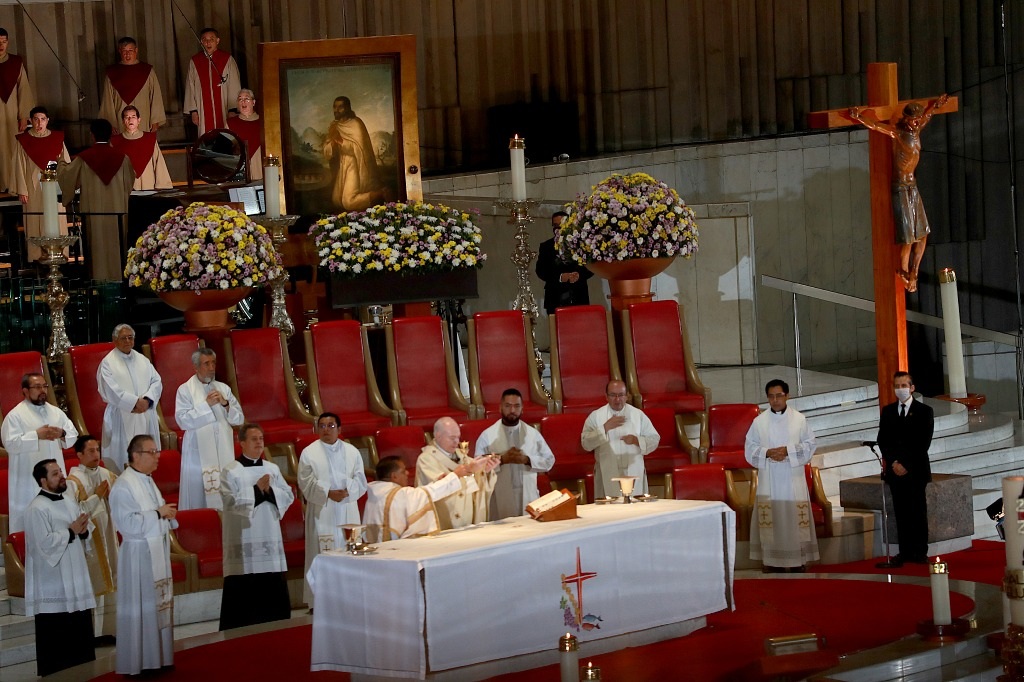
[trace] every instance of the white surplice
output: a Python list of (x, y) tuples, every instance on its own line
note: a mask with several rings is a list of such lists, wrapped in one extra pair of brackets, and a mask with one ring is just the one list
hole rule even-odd
[(173, 582), (170, 564), (169, 530), (177, 527), (177, 521), (159, 518), (157, 509), (166, 504), (152, 478), (128, 466), (117, 480), (109, 496), (110, 505), (115, 527), (122, 537), (118, 561), (117, 591), (118, 595), (117, 624), (116, 672), (123, 674), (137, 674), (144, 669), (154, 669), (173, 664)]
[[(228, 386), (216, 380), (204, 384), (196, 375), (179, 387), (176, 394), (175, 421), (185, 432), (181, 448), (181, 464), (179, 510), (206, 508), (222, 509), (221, 484), (220, 478), (222, 470), (234, 462), (234, 432), (232, 427), (243, 424), (244, 417), (241, 407)], [(218, 390), (228, 401), (227, 409), (218, 403), (212, 406), (205, 400), (212, 390)]]
[(90, 516), (89, 536), (83, 545), (96, 600), (94, 630), (97, 635), (115, 635), (116, 629), (115, 613), (117, 560), (118, 544), (107, 499), (96, 494), (97, 487), (105, 480), (111, 488), (116, 480), (116, 475), (101, 466), (89, 468), (79, 465), (68, 471), (66, 496), (77, 501), (83, 511)]
[(86, 561), (83, 542), (76, 535), (73, 539), (68, 527), (83, 513), (74, 500), (66, 496), (56, 501), (41, 493), (37, 484), (36, 495), (25, 511), (26, 564), (25, 569), (25, 608), (27, 617), (42, 613), (69, 613), (95, 608), (95, 602)]
[[(238, 459), (225, 468), (220, 480), (223, 503), (222, 523), (223, 531), (223, 576), (287, 571), (287, 567), (280, 524), (281, 519), (294, 500), (292, 489), (284, 479), (277, 464), (264, 460), (259, 466), (245, 466)], [(269, 473), (275, 502), (265, 500), (256, 505), (256, 481)]]
[[(607, 495), (616, 496), (620, 494), (620, 486), (610, 479), (616, 477), (631, 476), (636, 478), (633, 494), (648, 494), (648, 488), (643, 458), (658, 447), (660, 437), (650, 420), (640, 409), (626, 404), (621, 412), (616, 412), (606, 405), (592, 412), (586, 420), (581, 437), (581, 442), (584, 449), (595, 452), (594, 494), (598, 499)], [(605, 433), (604, 424), (612, 417), (622, 415), (627, 421), (620, 426)], [(627, 435), (636, 435), (640, 445), (627, 444), (621, 438)]]
[(512, 447), (518, 447), (530, 460), (529, 465), (519, 464), (502, 464), (495, 471), (497, 478), (491, 498), (489, 520), (495, 520), (524, 514), (526, 505), (540, 497), (537, 481), (537, 474), (549, 471), (555, 462), (554, 454), (539, 432), (529, 425), (522, 422), (513, 427), (506, 427), (500, 420), (482, 432), (476, 443), (475, 452), (477, 457), (488, 453), (500, 454)]
[[(38, 483), (32, 478), (32, 470), (36, 463), (45, 459), (55, 459), (62, 472), (66, 473), (62, 449), (71, 447), (79, 435), (69, 418), (57, 407), (48, 403), (41, 406), (34, 405), (25, 399), (5, 415), (0, 430), (0, 441), (8, 453), (9, 532), (19, 532), (24, 530), (23, 515), (25, 509), (39, 490)], [(65, 438), (58, 440), (39, 440), (36, 430), (45, 425), (58, 427), (64, 430)]]
[[(152, 364), (144, 355), (133, 350), (126, 354), (114, 348), (101, 362), (97, 370), (97, 383), (100, 396), (107, 405), (103, 416), (102, 451), (109, 468), (119, 474), (126, 467), (128, 444), (135, 435), (146, 434), (153, 438), (159, 449), (161, 442), (158, 418), (155, 408), (162, 394), (162, 381)], [(143, 413), (132, 413), (139, 398), (149, 398), (153, 404)]]
[[(434, 498), (435, 508), (437, 512), (441, 530), (463, 527), (487, 521), (489, 502), (497, 478), (496, 473), (492, 472), (480, 472), (460, 478), (459, 490), (442, 498)], [(433, 444), (423, 448), (416, 465), (416, 482), (418, 486), (425, 486), (440, 479), (455, 470), (461, 464), (467, 464), (472, 461), (471, 457), (449, 454)]]
[(404, 538), (436, 534), (440, 530), (438, 519), (433, 500), (442, 499), (459, 491), (462, 487), (459, 478), (453, 471), (438, 480), (421, 487), (403, 486), (387, 481), (373, 481), (369, 483), (367, 504), (365, 508), (363, 521), (366, 526), (366, 535), (368, 542), (382, 542)]
[[(758, 472), (757, 500), (752, 517), (750, 539), (751, 559), (762, 560), (765, 565), (779, 567), (797, 567), (819, 558), (804, 467), (810, 461), (815, 449), (815, 437), (803, 415), (790, 406), (783, 413), (763, 412), (755, 419), (747, 433), (745, 443), (745, 458)], [(788, 457), (778, 462), (769, 459), (766, 454), (767, 449), (786, 446)]]
[[(305, 517), (305, 560), (304, 573), (308, 573), (309, 568), (317, 553), (345, 547), (344, 533), (340, 526), (347, 524), (359, 524), (360, 518), (357, 500), (367, 491), (367, 482), (363, 468), (363, 462), (358, 450), (351, 445), (339, 439), (332, 446), (318, 440), (306, 447), (300, 456), (297, 476), (299, 487), (307, 502)], [(340, 502), (331, 501), (327, 494), (332, 490), (348, 490), (348, 496)], [(304, 588), (305, 602), (312, 607), (312, 593), (306, 581)]]

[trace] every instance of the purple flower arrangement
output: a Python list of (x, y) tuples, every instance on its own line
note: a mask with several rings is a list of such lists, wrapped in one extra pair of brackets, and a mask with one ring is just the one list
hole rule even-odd
[(155, 223), (149, 226), (128, 253), (125, 275), (132, 287), (150, 287), (154, 292), (191, 290), (222, 290), (263, 285), (281, 274), (281, 261), (267, 230), (254, 222), (243, 213), (228, 207), (197, 202), (167, 212)]
[(590, 195), (580, 194), (575, 201), (566, 206), (568, 217), (563, 220), (556, 242), (556, 250), (566, 259), (582, 265), (596, 261), (611, 262), (643, 258), (690, 257), (697, 252), (698, 229), (692, 211), (672, 188), (644, 173), (634, 173), (626, 175), (614, 174), (592, 188)]

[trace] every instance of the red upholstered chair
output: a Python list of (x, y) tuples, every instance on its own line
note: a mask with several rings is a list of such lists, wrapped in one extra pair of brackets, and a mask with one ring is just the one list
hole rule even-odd
[[(48, 366), (40, 352), (32, 351), (12, 353), (0, 354), (0, 418), (24, 400), (21, 385), (23, 375), (29, 373), (38, 373), (42, 374), (47, 384), (52, 384)], [(56, 404), (54, 400), (54, 391), (50, 390), (48, 394), (48, 401), (52, 404)]]
[(448, 416), (458, 421), (476, 417), (476, 410), (462, 394), (456, 376), (448, 333), (443, 320), (435, 316), (399, 318), (385, 328), (391, 398), (391, 404), (402, 416), (404, 423), (430, 429), (439, 417)]
[(88, 434), (98, 438), (102, 436), (103, 415), (106, 406), (98, 392), (97, 371), (102, 360), (114, 347), (113, 342), (106, 342), (73, 346), (63, 356), (65, 380), (69, 406), (69, 416), (79, 434)]
[(475, 314), (468, 322), (468, 369), (471, 400), (481, 418), (495, 419), (500, 416), (501, 394), (508, 388), (518, 389), (523, 397), (522, 419), (530, 423), (537, 423), (546, 414), (556, 412), (554, 401), (546, 395), (537, 370), (529, 319), (524, 312), (517, 310), (502, 310)]
[(0, 470), (0, 541), (6, 538), (9, 531), (9, 490), (8, 486), (9, 476), (9, 471), (6, 467)]
[(25, 571), (26, 553), (24, 531), (19, 531), (6, 536), (4, 542), (4, 563), (8, 596), (25, 598)]
[(610, 314), (604, 307), (596, 305), (559, 308), (554, 315), (549, 317), (551, 357), (552, 396), (560, 412), (587, 414), (606, 404), (605, 387), (610, 380), (622, 380)]
[(738, 469), (747, 470), (751, 468), (744, 455), (745, 438), (751, 424), (761, 411), (756, 404), (741, 403), (739, 404), (722, 404), (712, 405), (708, 411), (709, 448), (707, 454), (707, 462), (723, 464), (727, 469)]
[[(688, 423), (700, 423), (700, 447), (694, 461), (702, 461), (708, 445), (707, 426), (707, 409), (711, 402), (710, 389), (705, 388), (698, 377), (689, 346), (688, 338), (681, 306), (672, 300), (632, 304), (622, 314), (627, 388), (632, 395), (633, 404), (639, 408), (667, 407), (682, 415)], [(687, 439), (682, 445), (688, 450), (693, 450)]]
[[(815, 527), (816, 537), (833, 537), (833, 516), (831, 503), (825, 495), (818, 468), (806, 463), (805, 468), (805, 481), (807, 485)], [(758, 478), (756, 469), (752, 474), (748, 504), (752, 510), (756, 505)]]
[(281, 520), (282, 539), (288, 569), (287, 574), (287, 579), (302, 578), (304, 574), (305, 546), (303, 508), (302, 496), (294, 485), (292, 487), (295, 498), (294, 502), (289, 506)]
[(474, 457), (476, 453), (475, 449), (476, 443), (482, 432), (488, 428), (496, 422), (497, 418), (493, 419), (486, 419), (463, 421), (459, 423), (460, 429), (460, 440), (469, 443), (469, 454)]
[(749, 540), (749, 526), (752, 507), (736, 490), (731, 474), (722, 464), (693, 464), (674, 468), (671, 474), (674, 499), (719, 501), (725, 503), (736, 512), (737, 522), (737, 540)]
[(427, 443), (423, 429), (418, 426), (392, 426), (378, 430), (375, 435), (375, 441), (378, 460), (391, 456), (401, 457), (406, 466), (410, 484), (415, 485), (415, 473), (416, 461)]
[(267, 445), (285, 445), (293, 443), (296, 438), (309, 433), (315, 420), (306, 410), (297, 394), (284, 333), (275, 327), (253, 329), (233, 329), (225, 343), (228, 380), (233, 392), (241, 404), (247, 421), (258, 423), (263, 429)]
[(335, 412), (341, 417), (341, 436), (359, 446), (369, 448), (374, 433), (380, 428), (399, 424), (399, 414), (384, 403), (373, 370), (365, 328), (354, 319), (315, 323), (305, 334), (305, 348), (309, 379), (310, 400), (313, 413), (318, 415), (325, 411)]
[(553, 487), (550, 479), (547, 473), (537, 473), (537, 482), (539, 494), (542, 496), (553, 490)]
[(184, 558), (189, 582), (193, 592), (223, 588), (223, 556), (221, 520), (218, 511), (214, 509), (195, 509), (179, 511), (176, 516), (178, 528), (171, 531), (170, 538), (172, 558), (176, 556)]
[(646, 409), (645, 413), (651, 421), (660, 437), (658, 448), (644, 458), (649, 485), (664, 487), (664, 497), (672, 497), (673, 481), (672, 475), (675, 468), (692, 464), (691, 451), (683, 448), (682, 443), (687, 438), (677, 416), (670, 408), (659, 407)]
[(594, 500), (593, 478), (595, 462), (593, 453), (584, 449), (581, 442), (581, 435), (587, 415), (577, 414), (548, 415), (541, 420), (540, 431), (555, 456), (555, 463), (548, 473), (548, 477), (552, 485), (558, 489), (565, 488), (581, 495), (581, 504)]
[(177, 334), (151, 338), (150, 343), (143, 346), (143, 353), (150, 359), (163, 382), (164, 392), (161, 400), (156, 409), (160, 422), (161, 433), (175, 433), (176, 442), (169, 447), (179, 449), (185, 431), (175, 422), (176, 395), (178, 388), (195, 374), (191, 355), (205, 344), (194, 334)]
[(166, 503), (177, 503), (179, 499), (181, 459), (180, 451), (166, 449), (161, 451), (158, 467), (153, 473), (152, 477)]

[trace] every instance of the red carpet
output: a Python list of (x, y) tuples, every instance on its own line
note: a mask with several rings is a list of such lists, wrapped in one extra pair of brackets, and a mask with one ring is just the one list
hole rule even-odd
[[(975, 540), (971, 548), (949, 554), (944, 559), (948, 564), (951, 579), (965, 580), (999, 586), (1002, 582), (1005, 566), (1005, 545), (1002, 541)], [(878, 569), (874, 565), (884, 558), (873, 559), (834, 565), (814, 566), (813, 570), (820, 573), (886, 574), (924, 577), (928, 577), (928, 566), (920, 564), (905, 564), (902, 568)]]
[[(930, 593), (927, 587), (851, 580), (813, 579), (758, 579), (735, 581), (736, 612), (709, 615), (707, 627), (687, 637), (592, 657), (595, 665), (601, 666), (605, 679), (637, 681), (679, 679), (680, 671), (686, 671), (685, 679), (702, 681), (735, 680), (738, 671), (764, 655), (763, 642), (766, 637), (814, 632), (825, 638), (826, 649), (839, 655), (881, 645), (913, 633), (917, 622), (931, 617)], [(212, 666), (219, 681), (266, 679), (350, 679), (346, 673), (309, 673), (311, 626), (296, 627), (222, 642), (175, 653), (175, 669), (158, 676), (159, 680), (209, 680)], [(494, 678), (506, 682), (555, 682), (560, 678), (557, 665)], [(952, 596), (952, 610), (955, 618), (973, 609), (973, 601), (955, 592)], [(96, 679), (112, 682), (122, 678), (112, 673)]]

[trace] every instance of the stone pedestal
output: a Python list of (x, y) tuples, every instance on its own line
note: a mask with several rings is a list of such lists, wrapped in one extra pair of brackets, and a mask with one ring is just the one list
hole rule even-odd
[[(970, 476), (947, 474), (933, 474), (931, 483), (927, 485), (926, 494), (928, 510), (928, 536), (930, 548), (934, 545), (959, 538), (970, 538), (974, 532), (973, 506), (972, 501), (973, 494)], [(895, 545), (899, 541), (894, 518), (891, 493), (877, 475), (840, 481), (840, 504), (844, 509), (868, 510), (881, 512), (883, 489), (888, 517), (888, 537), (890, 544)]]

